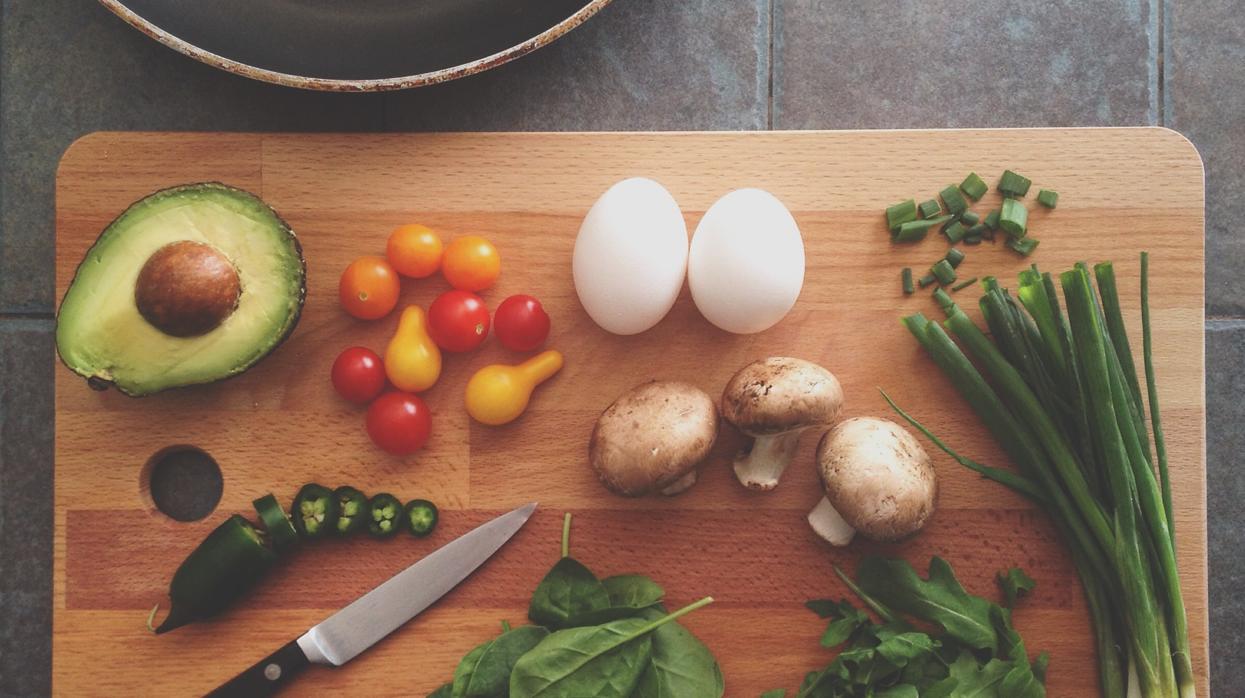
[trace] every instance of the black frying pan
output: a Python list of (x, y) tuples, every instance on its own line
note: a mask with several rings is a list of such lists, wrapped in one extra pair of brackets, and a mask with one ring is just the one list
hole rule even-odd
[(260, 80), (304, 88), (349, 91), (400, 89), (445, 81), (491, 68), (545, 45), (583, 22), (611, 0), (100, 0), (105, 6), (146, 34), (183, 53), (214, 66)]

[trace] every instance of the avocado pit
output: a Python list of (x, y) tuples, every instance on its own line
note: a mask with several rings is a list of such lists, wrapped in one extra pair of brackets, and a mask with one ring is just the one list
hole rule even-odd
[(236, 309), (241, 290), (237, 269), (219, 250), (207, 244), (193, 241), (180, 241), (165, 245), (152, 254), (139, 273), (135, 288), (135, 302), (142, 317), (165, 334), (176, 337), (192, 337), (206, 334), (224, 322)]

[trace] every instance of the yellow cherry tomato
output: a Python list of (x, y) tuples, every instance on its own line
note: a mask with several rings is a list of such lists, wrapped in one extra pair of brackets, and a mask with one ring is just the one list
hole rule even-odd
[(478, 236), (464, 236), (453, 240), (445, 247), (442, 263), (442, 274), (452, 287), (457, 289), (475, 292), (488, 288), (496, 281), (501, 272), (500, 259), (497, 249), (487, 240)]
[(563, 367), (563, 356), (559, 351), (547, 350), (516, 366), (502, 365), (489, 365), (477, 371), (468, 382), (465, 395), (465, 405), (470, 416), (479, 422), (489, 425), (502, 425), (517, 419), (527, 407), (533, 390), (540, 384), (558, 372)]
[(441, 240), (434, 231), (426, 226), (417, 224), (410, 224), (397, 227), (387, 239), (386, 257), (395, 270), (401, 275), (412, 278), (425, 278), (435, 273), (440, 267), (442, 259), (443, 245)]
[(428, 335), (426, 315), (419, 306), (412, 305), (407, 307), (401, 314), (396, 332), (387, 347), (384, 357), (385, 372), (390, 382), (400, 390), (408, 392), (421, 392), (433, 386), (439, 378), (442, 362), (440, 350)]

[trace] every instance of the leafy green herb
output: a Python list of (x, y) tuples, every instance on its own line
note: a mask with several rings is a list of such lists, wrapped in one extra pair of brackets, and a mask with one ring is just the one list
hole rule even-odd
[(997, 581), (1004, 594), (1006, 601), (1004, 605), (1008, 608), (1013, 608), (1018, 599), (1032, 590), (1036, 583), (1019, 568), (1013, 567), (1004, 572), (1000, 572), (997, 577)]
[[(882, 620), (877, 624), (849, 601), (813, 600), (805, 605), (830, 622), (821, 643), (828, 648), (842, 647), (828, 667), (808, 673), (796, 694), (797, 698), (836, 698), (854, 696), (905, 698), (957, 698), (977, 696), (996, 698), (1044, 698), (1045, 654), (1031, 663), (1018, 633), (1012, 627), (1009, 612), (995, 603), (966, 593), (945, 561), (933, 557), (928, 579), (921, 579), (905, 561), (869, 557), (861, 562), (855, 582), (836, 568), (836, 573)], [(923, 632), (907, 621), (908, 617), (941, 627), (946, 631), (939, 635)], [(774, 690), (762, 696), (786, 696), (782, 690)]]
[(503, 698), (509, 693), (509, 681), (514, 665), (521, 656), (533, 648), (548, 635), (549, 631), (542, 627), (529, 625), (506, 631), (499, 636), (476, 647), (463, 658), (455, 672), (452, 688), (452, 698)]
[(713, 601), (707, 597), (659, 619), (629, 618), (600, 625), (565, 629), (552, 633), (517, 661), (510, 679), (510, 695), (514, 698), (569, 696), (596, 696), (600, 698), (627, 698), (632, 695), (649, 663), (652, 650), (651, 633), (663, 625)]

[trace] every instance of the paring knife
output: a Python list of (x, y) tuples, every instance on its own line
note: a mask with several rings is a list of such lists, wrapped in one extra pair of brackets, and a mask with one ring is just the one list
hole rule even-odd
[(424, 610), (453, 588), (487, 560), (525, 524), (538, 504), (533, 502), (494, 519), (445, 545), (384, 582), (209, 694), (216, 698), (249, 698), (257, 696), (270, 696), (312, 663), (340, 667)]

